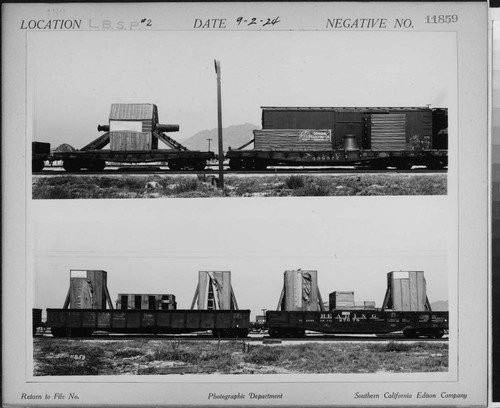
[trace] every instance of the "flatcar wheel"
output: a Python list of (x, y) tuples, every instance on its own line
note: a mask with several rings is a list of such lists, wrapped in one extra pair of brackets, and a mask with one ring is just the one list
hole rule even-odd
[(181, 160), (171, 160), (169, 161), (168, 162), (168, 166), (171, 170), (176, 171), (181, 170), (183, 166), (183, 164)]
[(387, 167), (387, 163), (382, 161), (376, 161), (371, 164), (371, 167), (376, 170), (385, 170)]
[(433, 337), (437, 339), (438, 339), (442, 338), (444, 334), (444, 330), (440, 329), (436, 330), (435, 329)]
[(407, 329), (403, 330), (403, 333), (406, 338), (416, 339), (420, 337), (420, 332), (415, 329)]
[(396, 163), (396, 168), (399, 170), (409, 170), (413, 167), (412, 166), (408, 161), (403, 160)]
[(255, 159), (253, 164), (253, 168), (257, 170), (264, 170), (267, 168), (267, 164), (266, 161), (258, 159)]
[(68, 329), (68, 337), (89, 337), (92, 335), (93, 331), (92, 329), (80, 328), (71, 328), (73, 329)]
[(236, 329), (236, 337), (240, 338), (244, 338), (248, 337), (248, 330), (246, 329)]
[(295, 337), (305, 337), (305, 330), (301, 329), (297, 329), (295, 333)]
[(68, 337), (68, 333), (69, 334), (66, 328), (51, 328), (51, 332), (53, 336), (54, 337), (59, 338), (64, 337)]
[(44, 166), (44, 161), (42, 160), (34, 159), (36, 160), (32, 160), (32, 171), (35, 172), (39, 172), (43, 170)]
[(240, 159), (230, 159), (229, 162), (229, 168), (234, 171), (241, 170), (242, 166), (242, 160)]
[(88, 165), (88, 169), (92, 171), (96, 171), (98, 172), (104, 170), (104, 169), (106, 166), (106, 162), (103, 160), (91, 160)]
[(432, 170), (442, 170), (445, 166), (443, 162), (439, 159), (435, 158), (434, 159), (430, 159), (426, 164), (427, 169)]
[(270, 337), (272, 338), (276, 338), (281, 337), (281, 330), (277, 328), (270, 328), (268, 332)]
[(242, 162), (242, 168), (247, 170), (251, 170), (254, 169), (254, 160), (252, 159), (243, 159)]
[(213, 329), (212, 332), (213, 336), (219, 338), (226, 338), (231, 337), (231, 330), (227, 329)]
[(63, 161), (63, 168), (68, 172), (78, 172), (81, 168), (81, 164), (79, 160), (73, 159), (67, 159)]
[(196, 162), (193, 165), (194, 170), (199, 171), (200, 171), (204, 170), (206, 166), (206, 162), (204, 160), (200, 160)]

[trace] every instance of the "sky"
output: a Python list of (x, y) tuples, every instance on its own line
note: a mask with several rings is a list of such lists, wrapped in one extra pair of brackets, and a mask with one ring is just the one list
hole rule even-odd
[(182, 141), (200, 131), (217, 127), (215, 58), (221, 61), (223, 126), (247, 123), (260, 125), (262, 106), (425, 106), (449, 107), (456, 99), (456, 42), (454, 33), (390, 32), (317, 32), (313, 31), (229, 32), (164, 31), (160, 32), (30, 32), (28, 44), (28, 102), (31, 107), (33, 140), (49, 142), (55, 147), (65, 142), (79, 149), (99, 136), (97, 124), (107, 124), (111, 103), (154, 103), (158, 106), (160, 123), (180, 124), (180, 132), (170, 135)]
[(283, 274), (286, 270), (303, 269), (317, 270), (320, 291), (324, 301), (328, 301), (328, 294), (334, 291), (355, 291), (355, 301), (375, 301), (380, 308), (386, 289), (386, 274), (391, 271), (423, 270), (427, 281), (428, 297), (431, 302), (449, 299), (449, 251), (448, 214), (445, 197), (344, 197), (340, 198), (273, 199), (111, 200), (67, 200), (35, 202), (33, 239), (34, 307), (62, 307), (69, 285), (69, 270), (74, 269), (100, 269), (108, 271), (108, 287), (114, 303), (118, 293), (162, 293), (175, 295), (180, 309), (190, 308), (200, 270), (231, 271), (233, 288), (240, 308), (252, 310), (252, 316), (261, 313), (261, 309), (276, 309), (283, 284)]

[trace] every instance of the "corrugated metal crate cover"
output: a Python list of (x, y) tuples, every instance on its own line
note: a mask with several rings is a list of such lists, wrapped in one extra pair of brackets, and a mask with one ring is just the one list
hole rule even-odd
[(106, 306), (106, 295), (105, 293), (107, 285), (107, 272), (100, 270), (90, 270), (86, 271), (78, 270), (70, 270), (70, 289), (69, 308), (74, 309), (85, 309), (89, 308), (98, 309), (104, 309)]
[(284, 150), (297, 151), (329, 151), (333, 150), (332, 145), (332, 134), (331, 129), (274, 129), (270, 130), (254, 130), (254, 144), (255, 150), (274, 151)]
[(156, 105), (152, 104), (112, 104), (109, 119), (112, 120), (134, 120), (153, 119), (157, 110)]
[(284, 273), (284, 282), (285, 306), (284, 310), (291, 311), (301, 310), (306, 311), (319, 311), (318, 296), (317, 271), (313, 270), (291, 270)]

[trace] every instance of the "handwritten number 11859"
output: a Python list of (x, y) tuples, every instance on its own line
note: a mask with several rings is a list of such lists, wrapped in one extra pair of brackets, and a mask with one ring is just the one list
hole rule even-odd
[(273, 18), (274, 19), (268, 18), (264, 19), (252, 18), (247, 19), (243, 17), (239, 17), (240, 18), (237, 18), (238, 27), (242, 23), (246, 24), (248, 26), (260, 24), (263, 26), (274, 25), (280, 22), (279, 17)]

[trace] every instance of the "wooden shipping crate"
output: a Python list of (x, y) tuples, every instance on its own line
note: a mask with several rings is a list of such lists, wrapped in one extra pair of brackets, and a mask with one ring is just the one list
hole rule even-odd
[(153, 142), (153, 138), (152, 133), (148, 132), (135, 132), (123, 131), (119, 132), (117, 131), (115, 132), (110, 132), (110, 149), (113, 151), (148, 151), (154, 149)]
[(332, 145), (332, 129), (267, 129), (265, 130), (254, 130), (254, 149), (264, 151), (329, 151), (333, 150)]
[(391, 309), (399, 311), (425, 311), (430, 310), (430, 306), (426, 292), (426, 283), (423, 271), (396, 271), (387, 273), (387, 290), (383, 306), (384, 309)]
[(329, 306), (330, 310), (340, 309), (345, 308), (351, 308), (355, 306), (354, 297), (354, 291), (336, 291), (329, 294), (329, 299), (330, 301)]

